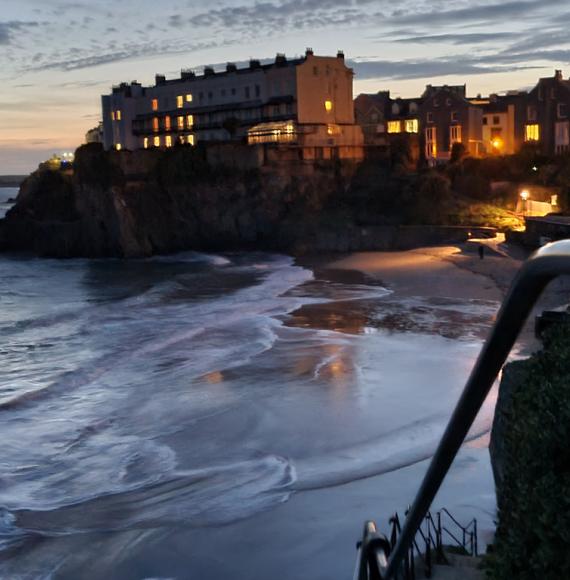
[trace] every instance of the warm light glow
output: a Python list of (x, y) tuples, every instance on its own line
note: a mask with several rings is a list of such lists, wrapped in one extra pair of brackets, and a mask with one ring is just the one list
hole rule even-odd
[[(341, 127), (335, 124), (328, 124), (327, 127), (327, 134), (330, 136), (337, 135), (341, 134)], [(293, 131), (293, 125), (291, 124), (287, 126), (288, 132), (292, 133)]]
[(520, 192), (520, 196), (523, 201), (527, 201), (529, 198), (529, 191), (527, 190), (523, 190)]
[(165, 128), (168, 132), (171, 128), (171, 120), (170, 116), (166, 116), (165, 119)]
[(405, 121), (405, 132), (408, 133), (418, 133), (419, 131), (419, 124), (417, 119), (410, 119)]
[(185, 98), (186, 100), (186, 102), (192, 102), (193, 99), (192, 94), (186, 94)]
[(169, 135), (168, 134), (165, 138), (165, 143), (166, 147), (172, 147), (172, 137)]
[(153, 111), (157, 111), (158, 109), (158, 100), (159, 99), (156, 98), (152, 99), (152, 109)]
[(178, 116), (177, 119), (177, 125), (178, 129), (183, 129), (184, 127), (184, 117), (182, 116)]
[(274, 122), (262, 123), (249, 129), (248, 134), (248, 144), (270, 143), (283, 142), (291, 142), (296, 140), (296, 132), (294, 123), (290, 121), (288, 122)]
[(186, 125), (188, 129), (191, 129), (193, 127), (194, 121), (193, 115), (187, 115), (186, 118)]
[(159, 131), (159, 119), (156, 117), (154, 117), (152, 121), (152, 125), (154, 133)]
[(455, 143), (461, 143), (462, 141), (462, 135), (461, 126), (459, 125), (452, 125), (450, 128), (450, 146), (451, 146)]
[(119, 121), (120, 121), (122, 117), (121, 115), (121, 111), (119, 110), (117, 110), (116, 113), (116, 120)]
[(119, 151), (120, 151), (122, 147), (120, 143), (117, 143), (115, 146), (116, 150)]
[(111, 117), (112, 121), (115, 121), (115, 111), (111, 111)]
[(184, 104), (184, 98), (182, 95), (178, 95), (180, 96), (177, 96), (177, 106), (178, 108), (182, 108)]
[(331, 100), (327, 99), (324, 104), (326, 112), (328, 113), (332, 112), (333, 106), (333, 104)]
[(187, 144), (194, 145), (195, 143), (195, 136), (192, 134), (189, 135), (188, 134), (186, 140)]
[(143, 140), (143, 145), (144, 149), (147, 149), (149, 146), (149, 138), (147, 137), (146, 136)]
[(401, 131), (401, 125), (400, 121), (388, 121), (387, 126), (387, 132), (391, 134), (398, 133), (402, 132)]
[(502, 139), (497, 137), (498, 138), (493, 139), (491, 143), (493, 147), (494, 148), (498, 150), (502, 148), (503, 147), (503, 143)]
[(155, 136), (153, 140), (153, 145), (156, 147), (160, 147), (160, 138), (159, 136)]
[(536, 142), (540, 140), (540, 125), (536, 124), (525, 125), (525, 141), (530, 142)]

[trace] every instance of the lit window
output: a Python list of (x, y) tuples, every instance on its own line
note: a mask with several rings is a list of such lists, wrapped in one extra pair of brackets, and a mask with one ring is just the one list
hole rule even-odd
[(410, 119), (405, 121), (405, 132), (408, 133), (418, 133), (419, 131), (419, 127), (418, 120), (416, 119)]
[(172, 147), (172, 137), (169, 135), (168, 134), (165, 138), (165, 143), (166, 147)]
[(437, 150), (436, 131), (436, 127), (430, 127), (425, 130), (426, 142), (426, 151), (425, 151), (427, 159), (437, 157)]
[(143, 145), (144, 149), (147, 149), (149, 146), (149, 138), (147, 137), (146, 136), (143, 140)]
[(450, 126), (450, 148), (452, 147), (454, 143), (461, 143), (462, 139), (462, 134), (461, 127), (460, 125)]
[(158, 100), (159, 99), (156, 98), (152, 99), (152, 109), (153, 111), (157, 111), (158, 109)]
[(117, 143), (115, 146), (116, 150), (119, 151), (120, 151), (122, 147), (120, 143)]
[(192, 102), (193, 99), (192, 94), (189, 93), (185, 95), (185, 98), (186, 102)]
[(154, 133), (159, 131), (159, 119), (156, 117), (154, 117), (152, 121), (152, 125)]
[(177, 119), (177, 125), (178, 129), (183, 129), (184, 127), (184, 117), (182, 116), (178, 116)]
[(387, 132), (390, 133), (400, 133), (401, 131), (401, 125), (400, 121), (388, 121), (387, 126)]
[(160, 138), (159, 136), (155, 136), (153, 140), (153, 145), (156, 147), (160, 147)]
[(178, 95), (180, 96), (177, 96), (177, 106), (178, 108), (182, 108), (184, 104), (184, 98), (182, 95)]
[(116, 112), (116, 120), (119, 121), (121, 120), (121, 112), (122, 111), (118, 110)]
[(186, 140), (187, 144), (194, 145), (195, 143), (195, 136), (192, 134), (189, 135), (188, 134)]
[(166, 116), (165, 119), (165, 128), (168, 132), (171, 128), (171, 120), (170, 116)]
[(186, 118), (187, 129), (188, 127), (189, 129), (193, 127), (194, 121), (193, 115), (187, 115)]
[(111, 111), (111, 117), (112, 121), (115, 121), (115, 112), (113, 111)]
[(530, 142), (536, 142), (540, 140), (540, 128), (538, 124), (530, 124), (525, 126), (525, 141)]
[(327, 99), (324, 104), (326, 112), (328, 113), (332, 112), (333, 106), (333, 104), (331, 100)]

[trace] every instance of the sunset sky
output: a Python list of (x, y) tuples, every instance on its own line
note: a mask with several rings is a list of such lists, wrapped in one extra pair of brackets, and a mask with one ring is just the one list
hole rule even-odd
[(0, 0), (0, 174), (28, 172), (53, 153), (72, 149), (81, 144), (86, 130), (96, 125), (100, 118), (100, 95), (119, 82), (136, 80), (149, 85), (158, 71), (174, 78), (184, 68), (273, 57), (277, 51), (292, 57), (302, 53), (308, 45), (319, 55), (331, 55), (341, 48), (355, 71), (355, 94), (390, 89), (394, 95), (413, 96), (421, 93), (426, 84), (467, 84), (469, 95), (532, 87), (540, 76), (552, 76), (554, 69), (563, 69), (565, 76), (570, 75), (570, 3), (566, 0), (487, 1), (441, 0), (286, 0), (282, 2), (239, 0), (161, 0), (49, 0)]

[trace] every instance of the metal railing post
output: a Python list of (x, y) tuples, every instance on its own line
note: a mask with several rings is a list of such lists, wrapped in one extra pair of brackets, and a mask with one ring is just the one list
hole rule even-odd
[(535, 303), (548, 283), (553, 279), (564, 274), (570, 274), (570, 240), (564, 240), (544, 246), (526, 261), (518, 273), (500, 310), (493, 328), (479, 356), (435, 453), (410, 511), (406, 519), (398, 541), (389, 559), (384, 579), (393, 578), (401, 560), (407, 553), (413, 541), (417, 530), (429, 508), (497, 376), (506, 360)]

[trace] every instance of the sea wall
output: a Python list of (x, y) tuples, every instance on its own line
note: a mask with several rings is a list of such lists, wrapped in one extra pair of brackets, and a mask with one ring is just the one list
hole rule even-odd
[(0, 224), (0, 251), (26, 250), (44, 256), (67, 257), (140, 257), (191, 249), (202, 250), (257, 249), (295, 253), (404, 249), (427, 245), (464, 242), (467, 238), (467, 227), (403, 226), (391, 224), (378, 211), (367, 211), (366, 228), (350, 212), (351, 187), (358, 165), (349, 161), (307, 161), (289, 156), (281, 160), (275, 150), (268, 156), (266, 149), (223, 146), (203, 148), (176, 148), (167, 151), (105, 152), (95, 143), (78, 148), (73, 171), (62, 172), (43, 168), (33, 173), (22, 185), (15, 205)]

